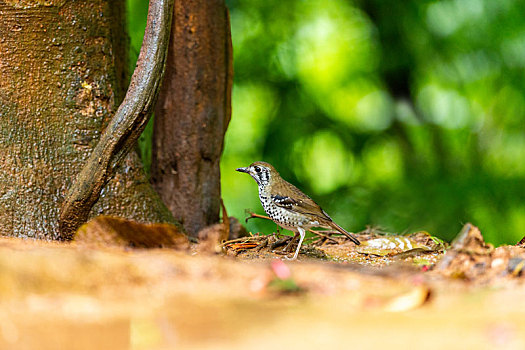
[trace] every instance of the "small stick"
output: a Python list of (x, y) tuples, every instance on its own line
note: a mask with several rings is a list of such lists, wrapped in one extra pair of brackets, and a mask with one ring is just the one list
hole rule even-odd
[(290, 236), (285, 236), (284, 238), (280, 239), (279, 240), (275, 242), (270, 245), (270, 250), (272, 250), (278, 247), (285, 245), (292, 237)]
[(299, 236), (294, 236), (286, 246), (283, 250), (284, 251), (288, 252), (292, 251), (291, 248), (292, 247), (296, 237), (297, 237)]
[(221, 245), (223, 246), (234, 243), (238, 242), (242, 242), (244, 241), (246, 242), (251, 241), (255, 241), (263, 237), (259, 236), (257, 236), (253, 235), (255, 236), (246, 237), (242, 237), (230, 240), (222, 243)]
[(250, 211), (247, 211), (247, 212), (250, 216), (245, 219), (246, 224), (247, 223), (249, 219), (255, 218), (259, 218), (263, 219), (272, 220), (271, 218), (267, 216), (254, 213)]
[(254, 250), (258, 252), (260, 251), (268, 245), (269, 239), (267, 238), (257, 246), (253, 249), (256, 249)]
[(226, 239), (229, 237), (230, 233), (230, 220), (228, 216), (226, 208), (223, 201), (222, 196), (220, 199), (220, 204), (222, 211), (222, 219), (223, 223), (225, 226), (226, 235)]
[[(333, 238), (328, 235), (322, 234), (326, 232), (331, 232), (333, 231), (317, 231), (310, 229), (308, 231), (317, 235), (325, 239), (326, 241), (327, 239), (331, 240), (336, 243), (340, 243), (337, 240)], [(320, 232), (324, 232), (322, 233)]]
[(319, 238), (318, 238), (312, 241), (312, 244), (315, 244), (313, 245), (317, 244), (323, 240), (325, 239), (321, 237)]

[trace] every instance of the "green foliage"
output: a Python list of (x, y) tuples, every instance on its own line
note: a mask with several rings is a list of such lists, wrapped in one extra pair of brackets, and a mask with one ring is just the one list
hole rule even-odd
[[(130, 48), (129, 52), (130, 56), (130, 74), (133, 72), (141, 47), (145, 29), (149, 2), (146, 0), (127, 0), (127, 10), (128, 32), (130, 36)], [(138, 142), (138, 150), (145, 167), (146, 172), (149, 174), (151, 162), (152, 148), (151, 142), (153, 133), (153, 123), (154, 117), (152, 116), (147, 125)]]
[(146, 23), (149, 1), (145, 0), (127, 0), (127, 26), (130, 39), (130, 59), (132, 70), (133, 71), (142, 43)]
[[(447, 240), (453, 238), (465, 222), (470, 221), (479, 226), (487, 240), (495, 244), (517, 242), (525, 233), (525, 17), (524, 0), (414, 0), (396, 1), (374, 0), (230, 0), (235, 72), (232, 121), (227, 133), (222, 166), (223, 197), (230, 213), (242, 219), (246, 207), (262, 213), (254, 180), (233, 170), (259, 159), (273, 163), (284, 177), (313, 197), (339, 223), (351, 231), (359, 231), (369, 223), (396, 232), (423, 230)], [(274, 224), (251, 220), (247, 228), (267, 232), (276, 229)]]
[(245, 207), (260, 210), (253, 180), (232, 171), (257, 159), (272, 162), (283, 176), (311, 195), (343, 226), (358, 232), (368, 224), (381, 226), (390, 231), (404, 232), (424, 229), (449, 241), (467, 220), (479, 225), (488, 240), (494, 243), (514, 243), (525, 234), (525, 94), (525, 14), (523, 1), (461, 0), (434, 1), (252, 0), (230, 0), (235, 70), (232, 123), (228, 131), (222, 167), (223, 191), (226, 203), (234, 215), (241, 216)]

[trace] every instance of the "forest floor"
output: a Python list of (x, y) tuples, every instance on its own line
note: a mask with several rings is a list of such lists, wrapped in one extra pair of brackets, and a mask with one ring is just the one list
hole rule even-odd
[[(8, 238), (0, 238), (0, 349), (238, 349), (347, 348), (504, 349), (525, 349), (525, 272), (525, 249), (520, 245), (494, 248), (484, 243), (477, 227), (467, 224), (451, 245), (446, 245), (423, 233), (406, 236), (384, 236), (369, 232), (359, 236), (364, 243), (359, 247), (340, 238), (318, 240), (305, 245), (297, 261), (286, 261), (274, 244), (284, 238), (274, 235), (269, 237), (251, 236), (210, 248), (178, 241), (178, 247), (147, 249), (87, 242), (58, 243)], [(221, 253), (212, 252), (221, 246)]]

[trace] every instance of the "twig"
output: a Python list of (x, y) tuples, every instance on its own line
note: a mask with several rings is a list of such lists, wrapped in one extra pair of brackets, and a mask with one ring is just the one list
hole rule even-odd
[(259, 218), (263, 219), (272, 220), (270, 217), (254, 213), (250, 211), (247, 211), (247, 213), (251, 216), (247, 217), (246, 216), (245, 222), (247, 223), (249, 219), (255, 218)]
[[(326, 233), (330, 233), (334, 231), (317, 231), (310, 229), (308, 231), (315, 234), (316, 235), (321, 237), (326, 240), (328, 240), (328, 239), (336, 243), (338, 243), (340, 242), (330, 236), (328, 235), (323, 234)], [(324, 233), (321, 233), (322, 232)]]
[(257, 251), (258, 252), (267, 246), (268, 246), (269, 240), (266, 236), (266, 240), (265, 238), (259, 245), (254, 248), (256, 252)]
[(274, 249), (284, 245), (293, 237), (290, 236), (286, 236), (282, 238), (271, 244), (270, 245), (270, 250), (274, 250)]
[(228, 216), (226, 208), (223, 201), (222, 196), (220, 199), (220, 203), (222, 211), (222, 220), (224, 225), (225, 223), (225, 230), (227, 234), (227, 236), (226, 238), (230, 236), (230, 220)]
[(262, 236), (251, 236), (247, 237), (242, 237), (238, 238), (223, 242), (221, 245), (223, 246), (227, 246), (226, 245), (238, 242), (246, 242), (259, 240)]

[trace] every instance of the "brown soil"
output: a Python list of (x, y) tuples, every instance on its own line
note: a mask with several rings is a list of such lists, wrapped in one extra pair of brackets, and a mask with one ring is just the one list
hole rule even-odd
[[(525, 291), (520, 264), (523, 247), (507, 247), (495, 249), (482, 243), (485, 250), (473, 248), (467, 239), (452, 244), (442, 259), (442, 253), (415, 251), (413, 255), (385, 255), (356, 253), (356, 247), (349, 243), (320, 246), (308, 245), (302, 250), (299, 261), (290, 262), (276, 259), (276, 253), (266, 250), (221, 254), (206, 253), (197, 248), (184, 251), (92, 246), (79, 243), (48, 243), (39, 241), (1, 238), (0, 246), (0, 349), (162, 349), (187, 348), (210, 349), (327, 348), (396, 348), (419, 347), (428, 349), (455, 348), (492, 348), (525, 349), (525, 302), (522, 296)], [(472, 226), (467, 234), (476, 233)]]

